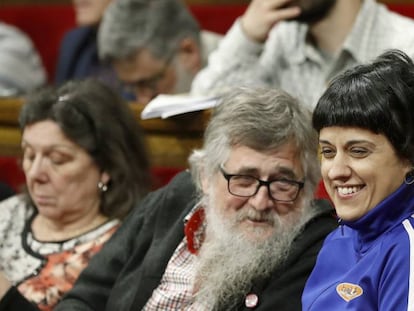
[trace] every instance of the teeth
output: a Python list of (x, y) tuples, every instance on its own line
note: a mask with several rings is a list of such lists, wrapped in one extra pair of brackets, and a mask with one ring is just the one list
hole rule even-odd
[(339, 194), (346, 195), (350, 194), (355, 193), (359, 190), (359, 187), (337, 187)]

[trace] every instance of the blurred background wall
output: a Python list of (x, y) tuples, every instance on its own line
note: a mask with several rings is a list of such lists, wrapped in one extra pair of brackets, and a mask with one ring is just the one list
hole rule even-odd
[[(67, 4), (71, 3), (71, 0), (0, 0), (0, 6), (3, 4), (59, 4), (59, 3), (63, 4)], [(183, 0), (189, 4), (216, 4), (214, 5), (223, 4), (247, 4), (251, 0)], [(407, 3), (414, 4), (414, 0), (380, 0), (380, 2), (387, 3), (402, 3), (406, 4)]]

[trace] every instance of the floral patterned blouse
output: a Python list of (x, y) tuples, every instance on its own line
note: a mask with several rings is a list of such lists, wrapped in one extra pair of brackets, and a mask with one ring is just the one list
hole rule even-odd
[(88, 232), (68, 240), (57, 242), (42, 242), (35, 239), (31, 230), (31, 224), (36, 212), (34, 207), (27, 204), (22, 195), (17, 195), (0, 203), (0, 271), (4, 272), (7, 278), (14, 284), (25, 297), (34, 303), (42, 310), (52, 310), (57, 303), (66, 292), (71, 289), (80, 272), (85, 268), (92, 256), (98, 252), (120, 225), (120, 220), (111, 220)]

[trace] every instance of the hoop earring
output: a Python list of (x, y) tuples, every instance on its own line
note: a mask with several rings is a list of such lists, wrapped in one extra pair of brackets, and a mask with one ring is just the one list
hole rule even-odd
[(414, 168), (406, 174), (404, 179), (404, 183), (408, 185), (410, 185), (414, 183)]
[(106, 192), (108, 190), (108, 186), (102, 182), (98, 182), (97, 188), (98, 186), (98, 188), (101, 192), (102, 193)]

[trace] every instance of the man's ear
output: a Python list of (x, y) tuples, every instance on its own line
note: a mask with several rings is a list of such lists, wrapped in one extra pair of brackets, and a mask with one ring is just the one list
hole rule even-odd
[(209, 190), (209, 186), (210, 186), (209, 180), (206, 175), (204, 171), (203, 173), (200, 174), (200, 180), (202, 191), (205, 194), (207, 194)]
[(194, 39), (190, 37), (186, 37), (181, 40), (179, 45), (178, 54), (179, 61), (183, 68), (194, 75), (201, 69), (202, 63), (201, 49), (197, 43)]

